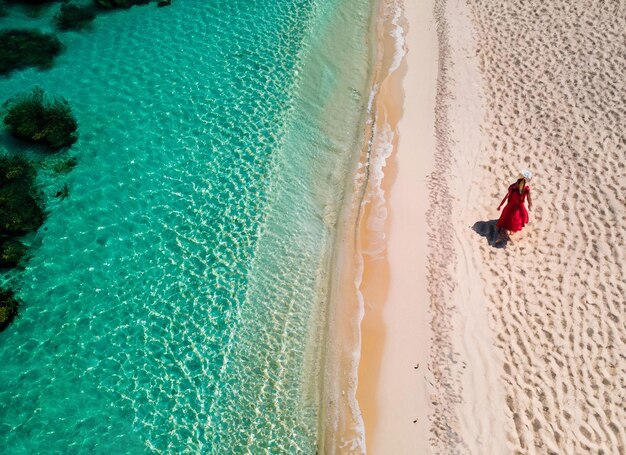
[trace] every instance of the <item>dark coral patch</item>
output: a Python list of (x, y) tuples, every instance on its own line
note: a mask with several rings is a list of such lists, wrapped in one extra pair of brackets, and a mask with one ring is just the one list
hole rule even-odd
[(4, 122), (11, 134), (18, 139), (45, 145), (54, 150), (72, 145), (77, 139), (77, 124), (69, 104), (65, 99), (47, 99), (42, 89), (37, 87), (31, 93), (19, 95), (9, 100), (5, 104), (7, 111)]
[(19, 156), (10, 157), (6, 156), (0, 156), (0, 187), (5, 187), (11, 185), (18, 185), (27, 188), (33, 185), (36, 172), (32, 164), (24, 158)]
[(55, 58), (63, 49), (62, 43), (53, 35), (39, 32), (35, 30), (29, 30), (13, 29), (0, 32), (0, 75), (6, 75), (13, 71), (29, 67), (36, 67), (42, 69), (50, 68)]
[(20, 240), (11, 239), (0, 244), (0, 268), (5, 269), (13, 268), (19, 266), (25, 258), (27, 253), (28, 249)]
[(20, 157), (0, 157), (0, 241), (5, 242), (9, 239), (27, 234), (36, 230), (42, 225), (45, 219), (45, 215), (34, 180), (35, 176), (35, 170), (29, 162)]
[(6, 0), (6, 3), (11, 4), (21, 5), (28, 6), (40, 6), (53, 3), (56, 3), (64, 0)]
[(96, 17), (96, 8), (92, 5), (81, 6), (69, 3), (61, 6), (59, 13), (55, 16), (54, 21), (55, 25), (59, 30), (64, 31), (72, 30), (76, 31), (86, 29)]
[(45, 213), (40, 202), (37, 198), (30, 194), (25, 193), (13, 187), (7, 188), (0, 188), (0, 230), (3, 236), (8, 236), (12, 237), (25, 235), (40, 228), (45, 219)]
[(103, 9), (127, 9), (133, 6), (138, 5), (142, 5), (150, 3), (153, 0), (94, 0), (97, 6)]
[(13, 291), (0, 288), (0, 331), (4, 330), (13, 320), (17, 316), (18, 312), (19, 302), (15, 297)]

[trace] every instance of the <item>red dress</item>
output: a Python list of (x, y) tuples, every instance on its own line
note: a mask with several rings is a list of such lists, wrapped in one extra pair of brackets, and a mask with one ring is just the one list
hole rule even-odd
[(507, 197), (508, 197), (507, 203), (502, 212), (497, 224), (497, 228), (503, 228), (513, 232), (519, 231), (529, 222), (529, 216), (527, 210), (524, 205), (525, 200), (530, 191), (530, 187), (526, 185), (521, 195), (518, 190), (517, 183), (513, 183), (509, 188)]

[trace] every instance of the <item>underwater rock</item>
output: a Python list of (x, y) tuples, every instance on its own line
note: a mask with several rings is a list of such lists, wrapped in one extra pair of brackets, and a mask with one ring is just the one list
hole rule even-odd
[(63, 49), (62, 43), (53, 35), (39, 32), (35, 30), (19, 29), (13, 29), (0, 32), (0, 75), (6, 75), (13, 71), (33, 66), (42, 69), (51, 68), (54, 59)]
[(96, 9), (91, 5), (82, 6), (67, 3), (62, 5), (58, 14), (54, 18), (54, 23), (58, 30), (65, 31), (71, 30), (78, 31), (87, 28), (96, 17)]
[(67, 183), (65, 183), (62, 188), (55, 193), (54, 197), (57, 198), (61, 198), (61, 200), (65, 199), (69, 194), (69, 187)]
[(20, 302), (14, 297), (13, 291), (0, 288), (0, 331), (4, 330), (13, 320), (17, 315)]
[(157, 7), (162, 7), (169, 6), (172, 4), (172, 0), (158, 0), (157, 5)]
[(4, 121), (12, 135), (17, 138), (25, 141), (43, 144), (54, 150), (72, 145), (77, 139), (77, 123), (72, 113), (69, 103), (64, 98), (47, 100), (42, 89), (37, 86), (31, 93), (18, 95), (5, 103), (7, 110)]

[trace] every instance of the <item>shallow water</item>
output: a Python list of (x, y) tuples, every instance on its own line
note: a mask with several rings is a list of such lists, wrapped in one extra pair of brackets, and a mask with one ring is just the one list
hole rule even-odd
[[(323, 337), (328, 259), (344, 185), (354, 161), (367, 100), (370, 3), (364, 0), (301, 0), (205, 2), (176, 0), (170, 8), (139, 7), (99, 16), (90, 32), (61, 34), (67, 48), (50, 71), (23, 70), (0, 80), (1, 99), (36, 85), (70, 100), (79, 123), (80, 140), (70, 151), (80, 162), (68, 176), (39, 173), (51, 215), (33, 240), (33, 256), (24, 272), (15, 277), (23, 304), (19, 318), (0, 336), (0, 445), (14, 453), (59, 452), (134, 453), (148, 451), (223, 453), (314, 453), (316, 440), (319, 358)], [(14, 14), (0, 20), (2, 29), (29, 21)], [(62, 201), (51, 197), (65, 181), (71, 193)], [(23, 148), (5, 136), (1, 142), (11, 153)], [(32, 22), (45, 28), (52, 10)]]

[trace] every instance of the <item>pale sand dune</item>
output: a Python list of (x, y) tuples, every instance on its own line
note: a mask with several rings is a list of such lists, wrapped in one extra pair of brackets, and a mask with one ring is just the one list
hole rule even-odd
[[(484, 288), (496, 344), (502, 353), (507, 412), (513, 424), (508, 436), (508, 448), (511, 453), (606, 454), (626, 453), (626, 153), (624, 130), (626, 126), (626, 3), (622, 1), (552, 1), (468, 0), (474, 23), (474, 36), (484, 90), (484, 112), (479, 163), (465, 195), (458, 196), (469, 207), (466, 233), (472, 246), (467, 254), (481, 259)], [(486, 223), (475, 225), (479, 233), (470, 231), (469, 226), (497, 218), (496, 206), (521, 167), (529, 167), (535, 175), (531, 183), (534, 203), (530, 224), (519, 234), (515, 234), (504, 250), (492, 247), (493, 227)]]

